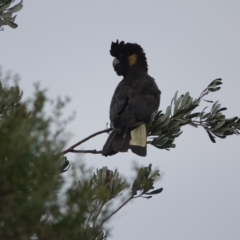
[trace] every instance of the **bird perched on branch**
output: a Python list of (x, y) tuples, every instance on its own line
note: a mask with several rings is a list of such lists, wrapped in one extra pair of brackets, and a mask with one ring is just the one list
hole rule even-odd
[(110, 107), (110, 119), (113, 130), (110, 134), (104, 146), (103, 145), (102, 155), (107, 156), (116, 154), (118, 152), (126, 152), (129, 148), (136, 154), (140, 156), (146, 156), (147, 152), (147, 137), (146, 122), (150, 120), (151, 114), (159, 108), (161, 91), (158, 88), (153, 78), (148, 75), (148, 68), (147, 59), (144, 51), (141, 46), (135, 43), (126, 43), (122, 41), (121, 42), (117, 41), (111, 44), (110, 54), (114, 57), (113, 63), (113, 67), (117, 75), (124, 77), (118, 85), (113, 95)]

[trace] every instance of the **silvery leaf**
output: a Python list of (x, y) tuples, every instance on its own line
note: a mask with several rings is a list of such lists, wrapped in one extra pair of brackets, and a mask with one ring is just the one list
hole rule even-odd
[(14, 13), (20, 11), (23, 7), (22, 2), (24, 1), (22, 0), (19, 2), (19, 3), (12, 7), (7, 10), (7, 13)]
[(18, 27), (18, 25), (11, 21), (6, 21), (6, 24), (10, 27), (14, 29)]
[(0, 8), (0, 12), (3, 11), (4, 11), (11, 5), (12, 1), (10, 1), (10, 2), (5, 4), (1, 7)]

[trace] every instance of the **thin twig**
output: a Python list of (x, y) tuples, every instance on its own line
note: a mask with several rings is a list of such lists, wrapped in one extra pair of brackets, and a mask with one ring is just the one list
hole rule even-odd
[[(61, 155), (65, 154), (69, 152), (75, 152), (79, 150), (74, 150), (74, 148), (78, 146), (92, 138), (103, 133), (106, 133), (111, 131), (112, 129), (113, 128), (109, 128), (104, 130), (103, 130), (95, 133), (80, 141), (73, 145), (67, 149), (63, 151), (60, 153)], [(84, 152), (87, 153), (85, 152), (94, 153), (96, 154), (101, 152), (100, 151), (92, 150), (88, 150), (86, 151), (82, 151), (80, 152)]]
[(69, 152), (76, 153), (89, 153), (96, 154), (100, 154), (103, 152), (100, 150), (98, 151), (94, 149), (95, 150), (72, 150)]
[(102, 227), (104, 223), (108, 220), (116, 213), (124, 206), (131, 200), (133, 199), (133, 196), (132, 195), (121, 205), (113, 212), (107, 217), (103, 220), (99, 227), (100, 229)]
[[(93, 220), (91, 218), (93, 214), (101, 204), (100, 211), (102, 208), (102, 202), (99, 201), (96, 206), (91, 212), (86, 223), (86, 228), (89, 224), (90, 222), (90, 220)], [(93, 227), (95, 225), (96, 217), (95, 220), (93, 222)]]
[(98, 217), (101, 212), (102, 209), (106, 202), (103, 202), (100, 206), (96, 215), (94, 216), (93, 227), (95, 227), (96, 223)]
[(97, 207), (97, 205), (91, 212), (87, 220), (86, 225), (86, 229), (88, 227), (90, 220), (94, 212), (96, 211)]

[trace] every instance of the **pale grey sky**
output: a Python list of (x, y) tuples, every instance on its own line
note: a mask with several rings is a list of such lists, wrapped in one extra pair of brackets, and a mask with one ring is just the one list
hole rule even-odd
[[(70, 96), (72, 100), (65, 111), (66, 116), (76, 110), (77, 116), (67, 129), (75, 133), (69, 144), (70, 145), (94, 132), (104, 129), (108, 118), (109, 105), (114, 90), (120, 79), (112, 69), (112, 58), (109, 53), (110, 44), (117, 39), (140, 44), (146, 52), (149, 65), (149, 74), (154, 77), (162, 93), (160, 109), (165, 110), (177, 90), (181, 93), (190, 92), (193, 97), (198, 97), (202, 90), (213, 80), (220, 77), (224, 80), (221, 91), (210, 95), (207, 99), (218, 100), (227, 108), (226, 116), (240, 116), (239, 106), (240, 66), (240, 1), (236, 0), (185, 0), (165, 1), (157, 0), (141, 1), (101, 1), (25, 0), (23, 10), (18, 13), (17, 20), (19, 28), (15, 30), (6, 27), (4, 32), (0, 32), (1, 51), (0, 56), (0, 64), (7, 70), (11, 69), (21, 75), (21, 85), (27, 98), (33, 93), (33, 82), (40, 81), (42, 87), (47, 88), (49, 96)], [(165, 177), (156, 186), (165, 188), (163, 192), (150, 200), (138, 199), (131, 203), (112, 219), (111, 225), (113, 228), (111, 240), (131, 239), (174, 240), (240, 240), (240, 163), (239, 159), (240, 149), (240, 137), (232, 136), (224, 140), (218, 139), (216, 144), (211, 143), (204, 129), (185, 127), (184, 132), (176, 141), (177, 147), (168, 152), (149, 146), (147, 158), (138, 157), (130, 152), (106, 158), (99, 155), (84, 155), (87, 166), (116, 168), (126, 176), (131, 173), (132, 159), (143, 165), (151, 164), (160, 168)], [(108, 135), (101, 135), (83, 145), (85, 149), (101, 149)], [(70, 160), (75, 155), (69, 155)]]

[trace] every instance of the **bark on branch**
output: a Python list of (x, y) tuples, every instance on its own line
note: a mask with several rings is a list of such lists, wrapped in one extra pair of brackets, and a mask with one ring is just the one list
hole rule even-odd
[(60, 153), (62, 155), (63, 155), (70, 152), (81, 153), (88, 153), (97, 154), (101, 154), (102, 151), (92, 150), (77, 150), (73, 149), (85, 142), (94, 137), (103, 133), (106, 133), (112, 131), (112, 128), (108, 128), (108, 129), (103, 130), (95, 133), (87, 137), (73, 145)]

